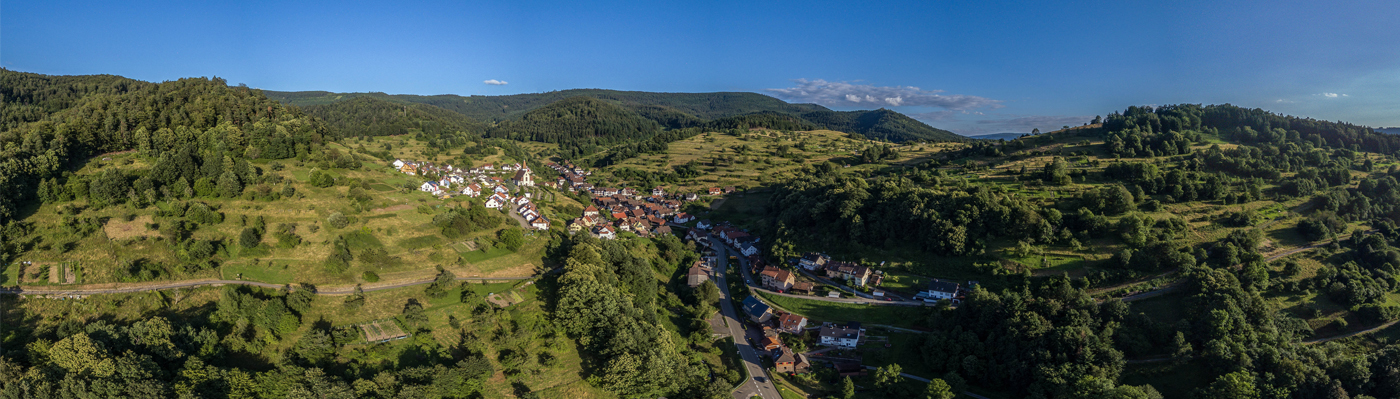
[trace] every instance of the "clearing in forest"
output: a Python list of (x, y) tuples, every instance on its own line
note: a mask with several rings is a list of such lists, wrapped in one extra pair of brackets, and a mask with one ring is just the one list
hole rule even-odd
[(159, 232), (148, 227), (153, 221), (152, 215), (147, 214), (138, 216), (129, 221), (121, 220), (124, 218), (111, 218), (103, 225), (103, 230), (109, 239), (116, 241), (124, 241), (140, 237), (151, 237), (158, 236)]

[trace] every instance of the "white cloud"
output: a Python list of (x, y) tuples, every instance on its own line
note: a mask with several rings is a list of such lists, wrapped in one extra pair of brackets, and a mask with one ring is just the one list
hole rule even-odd
[(778, 97), (795, 102), (814, 103), (828, 106), (849, 107), (864, 107), (877, 106), (881, 107), (916, 106), (936, 107), (951, 110), (965, 110), (979, 108), (1002, 108), (1001, 101), (982, 97), (966, 95), (942, 95), (940, 90), (925, 90), (910, 86), (878, 86), (840, 82), (830, 82), (819, 79), (815, 80), (797, 79), (795, 87), (765, 90)]
[(489, 79), (482, 82), (488, 85), (506, 85), (509, 83), (508, 82), (500, 80), (493, 79)]
[(1348, 95), (1346, 94), (1342, 94), (1330, 92), (1327, 92), (1318, 94), (1319, 95), (1327, 98), (1331, 98), (1348, 97)]

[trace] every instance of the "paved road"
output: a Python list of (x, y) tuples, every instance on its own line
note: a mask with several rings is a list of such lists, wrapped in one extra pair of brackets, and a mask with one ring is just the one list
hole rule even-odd
[[(725, 276), (725, 271), (728, 265), (728, 256), (729, 252), (724, 246), (715, 246), (718, 256), (716, 264), (716, 282), (720, 292), (721, 311), (727, 322), (730, 336), (734, 339), (745, 367), (748, 371), (749, 378), (732, 393), (735, 399), (747, 399), (755, 395), (768, 399), (782, 399), (780, 394), (763, 368), (759, 356), (754, 348), (743, 338), (747, 336), (742, 328), (743, 322), (739, 318), (728, 290), (728, 286)], [(756, 381), (762, 378), (762, 382)]]
[[(144, 284), (125, 287), (97, 288), (85, 288), (79, 287), (65, 288), (42, 286), (25, 286), (0, 288), (0, 293), (28, 295), (90, 295), (128, 293), (208, 286), (227, 285), (244, 285), (275, 289), (282, 288), (287, 285), (257, 282), (253, 281), (204, 279), (200, 280), (189, 280), (155, 284)], [(374, 286), (362, 286), (363, 292), (369, 292), (429, 284), (434, 280), (428, 279)], [(458, 277), (456, 281), (470, 281), (523, 280), (530, 279), (537, 276), (509, 276), (507, 277)], [(316, 295), (350, 295), (353, 291), (353, 286), (348, 288), (324, 290), (316, 290)], [(562, 269), (554, 269), (551, 273)]]
[(833, 298), (822, 296), (780, 293), (763, 288), (757, 285), (755, 278), (750, 275), (747, 260), (739, 251), (730, 247), (721, 240), (711, 236), (712, 247), (720, 257), (726, 259), (730, 255), (736, 256), (740, 261), (741, 270), (740, 274), (746, 277), (746, 283), (751, 295), (756, 295), (756, 292), (772, 295), (827, 302), (878, 305), (921, 306), (927, 306), (931, 305), (921, 301), (890, 301), (862, 298)]
[(888, 301), (875, 299), (857, 298), (833, 298), (822, 296), (792, 294), (780, 293), (759, 287), (751, 285), (750, 290), (765, 293), (763, 294), (771, 295), (829, 302), (880, 305), (919, 306), (926, 306), (925, 302), (921, 301)]

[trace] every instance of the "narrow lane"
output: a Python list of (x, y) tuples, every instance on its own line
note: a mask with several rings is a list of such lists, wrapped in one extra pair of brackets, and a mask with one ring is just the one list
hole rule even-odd
[(733, 392), (734, 399), (747, 399), (756, 395), (766, 399), (782, 399), (780, 394), (763, 368), (760, 357), (753, 347), (747, 342), (742, 320), (735, 308), (728, 289), (728, 284), (725, 276), (730, 252), (722, 245), (715, 246), (718, 257), (716, 264), (716, 282), (721, 295), (721, 311), (725, 318), (730, 336), (734, 337), (735, 343), (745, 367), (750, 377)]

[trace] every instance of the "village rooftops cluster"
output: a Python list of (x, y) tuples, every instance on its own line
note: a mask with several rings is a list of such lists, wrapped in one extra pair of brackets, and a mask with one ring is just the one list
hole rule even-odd
[(481, 196), (484, 187), (499, 187), (508, 180), (496, 175), (511, 175), (509, 182), (521, 187), (534, 186), (533, 175), (529, 168), (519, 163), (509, 164), (498, 166), (490, 164), (468, 169), (458, 168), (451, 165), (436, 165), (429, 162), (418, 162), (399, 159), (391, 164), (402, 173), (412, 176), (428, 177), (433, 175), (436, 180), (426, 181), (420, 185), (419, 190), (438, 196), (456, 195)]
[(751, 296), (743, 300), (741, 304), (750, 321), (757, 324), (764, 334), (761, 341), (752, 343), (754, 347), (769, 352), (774, 361), (776, 371), (789, 373), (806, 371), (809, 367), (809, 363), (805, 355), (795, 353), (779, 339), (779, 333), (787, 333), (797, 335), (804, 334), (808, 321), (804, 316), (774, 310), (755, 296)]
[(568, 231), (575, 233), (586, 230), (598, 237), (608, 239), (614, 238), (619, 231), (631, 232), (643, 237), (671, 233), (667, 218), (672, 218), (671, 222), (682, 223), (692, 220), (690, 216), (676, 211), (682, 205), (677, 201), (653, 202), (619, 194), (603, 197), (594, 197), (591, 204), (584, 210), (582, 216), (571, 221)]
[(545, 165), (559, 173), (560, 177), (554, 181), (546, 182), (546, 184), (562, 190), (577, 191), (589, 191), (593, 189), (592, 185), (586, 182), (586, 177), (592, 173), (572, 164), (567, 160), (560, 163), (546, 162)]
[(517, 163), (498, 166), (489, 163), (479, 167), (470, 169), (459, 169), (451, 165), (437, 166), (427, 163), (419, 163), (411, 161), (397, 160), (392, 165), (403, 173), (418, 176), (425, 176), (432, 174), (440, 176), (440, 180), (424, 182), (419, 189), (437, 196), (460, 195), (478, 197), (484, 194), (489, 195), (484, 204), (489, 209), (513, 209), (528, 221), (529, 227), (540, 230), (547, 230), (551, 222), (541, 214), (528, 193), (517, 196), (510, 195), (510, 190), (502, 184), (503, 179), (488, 174), (515, 172), (510, 182), (519, 187), (529, 187), (534, 185), (532, 174), (529, 168)]

